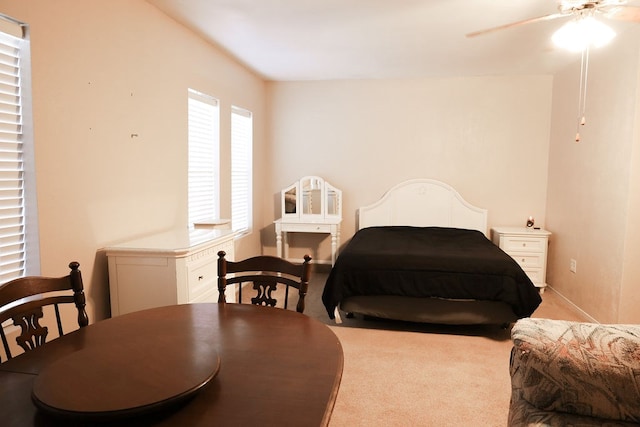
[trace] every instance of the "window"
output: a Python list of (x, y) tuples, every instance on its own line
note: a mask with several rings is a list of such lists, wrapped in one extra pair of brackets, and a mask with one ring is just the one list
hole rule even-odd
[(33, 138), (31, 121), (30, 70), (30, 47), (27, 26), (0, 14), (0, 284), (23, 276), (40, 274), (37, 209), (33, 149)]
[(251, 229), (252, 217), (252, 145), (253, 141), (252, 112), (233, 106), (231, 116), (231, 221), (233, 231), (240, 232), (247, 232)]
[(219, 122), (219, 103), (216, 99), (189, 89), (188, 98), (188, 145), (189, 149), (188, 170), (188, 217), (189, 225), (192, 229), (194, 222), (205, 222), (219, 219)]

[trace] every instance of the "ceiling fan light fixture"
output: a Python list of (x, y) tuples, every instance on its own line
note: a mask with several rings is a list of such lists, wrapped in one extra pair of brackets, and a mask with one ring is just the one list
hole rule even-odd
[(591, 16), (579, 16), (565, 24), (553, 34), (552, 40), (556, 46), (575, 52), (579, 52), (584, 50), (588, 47), (600, 47), (610, 42), (616, 35), (614, 31), (609, 27)]

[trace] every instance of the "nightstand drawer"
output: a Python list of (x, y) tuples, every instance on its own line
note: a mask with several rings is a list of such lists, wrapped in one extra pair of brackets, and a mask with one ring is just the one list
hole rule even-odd
[(543, 272), (543, 269), (527, 269), (525, 268), (523, 269), (529, 278), (534, 284), (535, 285), (539, 287), (544, 286), (544, 282), (545, 280)]
[(542, 268), (544, 265), (545, 258), (543, 253), (535, 254), (524, 254), (526, 253), (519, 254), (513, 253), (509, 255), (525, 270), (535, 268)]
[(506, 253), (521, 252), (535, 252), (544, 253), (546, 250), (547, 239), (538, 237), (510, 236), (502, 236), (500, 246)]

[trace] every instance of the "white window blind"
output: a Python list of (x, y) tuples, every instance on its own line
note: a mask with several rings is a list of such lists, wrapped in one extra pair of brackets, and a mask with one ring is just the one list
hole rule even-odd
[(40, 272), (35, 183), (35, 176), (33, 156), (33, 144), (30, 120), (30, 54), (28, 36), (25, 26), (4, 16), (0, 16), (0, 252), (0, 284), (27, 275), (34, 275)]
[(204, 222), (219, 219), (219, 104), (216, 99), (189, 89), (188, 102), (188, 144), (189, 148), (188, 173), (188, 218), (190, 227), (193, 227), (194, 222)]
[(231, 117), (231, 214), (232, 230), (238, 232), (247, 232), (251, 229), (252, 215), (252, 151), (253, 139), (252, 112), (233, 106)]

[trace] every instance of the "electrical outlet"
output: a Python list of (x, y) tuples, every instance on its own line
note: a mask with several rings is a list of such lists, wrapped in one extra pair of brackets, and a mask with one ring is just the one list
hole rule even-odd
[(577, 271), (577, 261), (575, 259), (571, 259), (570, 262), (570, 271), (574, 273), (578, 272)]

